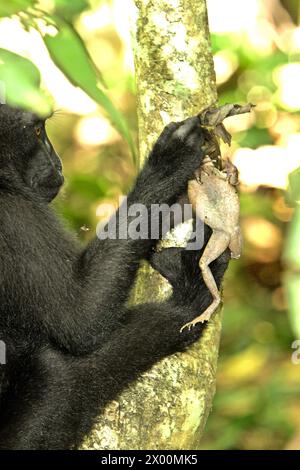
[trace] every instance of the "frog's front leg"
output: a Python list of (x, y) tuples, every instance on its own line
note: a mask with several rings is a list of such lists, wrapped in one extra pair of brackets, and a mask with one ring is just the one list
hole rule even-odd
[(205, 283), (212, 295), (213, 300), (207, 309), (193, 320), (182, 327), (180, 331), (187, 327), (189, 329), (200, 322), (208, 321), (219, 305), (221, 300), (220, 294), (214, 278), (209, 266), (211, 262), (212, 262), (224, 253), (228, 246), (231, 238), (229, 234), (223, 231), (218, 230), (214, 230), (207, 244), (199, 263), (203, 278)]
[(239, 173), (237, 167), (227, 158), (224, 163), (224, 167), (222, 171), (225, 173), (227, 181), (233, 186), (235, 186), (239, 185)]
[(203, 159), (201, 167), (195, 172), (195, 178), (198, 183), (198, 184), (202, 184), (202, 182), (201, 175), (204, 174), (208, 177), (210, 176), (211, 169), (214, 168), (213, 162), (212, 161), (208, 155), (206, 155)]

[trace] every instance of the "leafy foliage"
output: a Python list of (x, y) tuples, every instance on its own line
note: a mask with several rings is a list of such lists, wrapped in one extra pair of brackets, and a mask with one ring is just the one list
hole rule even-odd
[(286, 288), (290, 307), (289, 311), (292, 327), (298, 337), (300, 337), (300, 318), (299, 314), (300, 304), (300, 226), (300, 166), (289, 175), (289, 185), (287, 195), (288, 203), (296, 205), (295, 213), (291, 224), (289, 228), (288, 236), (286, 241), (284, 253), (284, 260), (287, 267), (287, 271), (285, 277)]
[(287, 199), (290, 204), (300, 203), (300, 167), (290, 173), (289, 177), (289, 181), (287, 193)]
[(67, 20), (72, 21), (74, 18), (85, 10), (89, 8), (89, 2), (86, 0), (78, 0), (74, 1), (66, 0), (56, 0), (54, 1), (55, 7), (55, 13), (62, 18), (64, 18)]
[[(74, 85), (79, 87), (83, 90), (105, 110), (112, 123), (128, 144), (134, 161), (136, 156), (136, 149), (125, 118), (119, 110), (115, 107), (108, 94), (102, 75), (93, 62), (84, 43), (72, 24), (75, 17), (90, 6), (86, 0), (77, 0), (72, 2), (65, 0), (54, 0), (54, 14), (45, 12), (45, 20), (55, 27), (58, 32), (53, 35), (48, 33), (42, 34), (46, 46), (54, 62)], [(18, 66), (24, 83), (23, 92), (30, 83), (30, 91), (22, 93), (20, 88), (16, 99), (9, 92), (16, 84), (14, 79), (8, 86), (4, 72), (1, 78), (6, 83), (7, 91), (6, 98), (8, 102), (27, 108), (30, 101), (30, 108), (39, 114), (44, 114), (45, 104), (41, 104), (43, 93), (40, 87), (40, 80), (32, 80), (34, 64), (31, 71), (29, 65), (25, 68), (21, 59), (9, 62), (6, 58), (6, 64), (10, 63), (10, 67), (14, 69), (13, 76), (18, 77)], [(19, 0), (14, 0), (7, 6), (0, 7), (0, 16), (7, 16), (27, 11), (28, 6), (32, 8), (29, 16), (22, 17), (22, 22), (26, 28), (34, 26), (41, 33), (38, 21), (43, 10), (38, 9), (35, 1)], [(32, 94), (32, 101), (27, 97)]]
[(12, 15), (20, 12), (25, 10), (29, 7), (32, 6), (36, 2), (29, 0), (11, 0), (8, 2), (1, 2), (0, 9), (0, 17), (4, 17)]
[(34, 64), (28, 60), (18, 55), (4, 49), (0, 49), (0, 79), (4, 88), (2, 91), (5, 96), (5, 99), (11, 104), (33, 110), (39, 109), (41, 115), (48, 115), (51, 109), (51, 100), (49, 96), (40, 89), (40, 72)]
[(92, 98), (104, 108), (116, 128), (129, 144), (133, 155), (135, 155), (135, 151), (133, 142), (125, 120), (122, 115), (115, 107), (107, 94), (99, 87), (104, 85), (104, 81), (102, 76), (93, 63), (91, 58), (88, 53), (84, 44), (80, 37), (76, 32), (72, 25), (56, 17), (51, 17), (58, 29), (58, 33), (54, 36), (45, 33), (44, 41), (54, 62), (64, 73), (73, 84), (80, 87)]
[[(288, 195), (279, 189), (258, 184), (253, 188), (240, 187), (244, 248), (241, 260), (232, 262), (224, 284), (224, 323), (218, 371), (217, 393), (201, 447), (208, 449), (281, 449), (287, 447), (292, 439), (300, 433), (299, 408), (300, 367), (291, 362), (293, 340), (300, 337), (299, 314), (300, 218), (298, 205), (300, 182), (299, 169), (290, 174)], [(268, 49), (251, 42), (248, 33), (222, 32), (212, 34), (213, 50), (215, 54), (228, 52), (235, 67), (219, 86), (219, 100), (220, 104), (254, 102), (257, 106), (247, 127), (233, 130), (233, 150), (242, 147), (250, 147), (252, 152), (265, 146), (285, 148), (282, 143), (290, 133), (300, 134), (300, 112), (290, 113), (288, 105), (278, 99), (277, 69), (288, 64), (290, 60), (299, 61), (299, 49), (288, 50), (284, 47), (287, 37), (291, 38), (292, 26), (286, 27), (286, 15), (281, 20), (275, 2), (273, 9), (264, 20), (264, 39), (268, 39), (268, 18), (277, 14), (278, 30), (272, 32), (274, 40)], [(55, 27), (53, 36), (45, 35), (51, 57), (71, 82), (82, 89), (104, 109), (117, 128), (122, 126), (110, 105), (121, 100), (131, 129), (135, 130), (135, 105), (132, 90), (133, 77), (120, 66), (124, 59), (122, 42), (111, 26), (89, 34), (88, 46), (79, 35), (80, 14), (89, 8), (91, 0), (53, 0), (45, 3), (43, 18)], [(62, 117), (58, 114), (49, 121), (48, 130), (63, 160), (67, 184), (64, 192), (55, 205), (82, 240), (90, 238), (99, 219), (96, 214), (100, 203), (117, 203), (119, 195), (127, 193), (136, 172), (122, 141), (118, 140), (100, 145), (89, 144), (80, 140), (77, 131), (86, 117), (67, 114)], [(19, 90), (14, 97), (10, 91), (10, 101), (18, 96), (29, 105), (35, 103), (27, 95), (28, 90), (36, 91), (38, 99), (49, 99), (41, 89), (38, 71), (32, 64), (14, 67), (8, 63), (15, 61), (19, 64), (19, 56), (6, 56), (7, 71), (0, 65), (0, 77), (7, 76), (9, 90)], [(22, 0), (1, 3), (0, 16), (15, 14), (36, 3)], [(267, 169), (270, 175), (285, 171), (285, 154), (281, 163), (270, 161)], [(104, 52), (106, 45), (115, 55), (109, 68), (102, 67)], [(262, 173), (261, 164), (254, 159), (247, 168), (248, 174), (258, 176)], [(289, 6), (299, 4), (296, 0), (285, 0), (279, 3)], [(299, 82), (295, 82), (294, 97), (299, 93)], [(260, 108), (265, 106), (267, 110), (261, 120)], [(37, 18), (33, 16), (27, 19), (28, 24)], [(110, 87), (108, 91), (101, 76)], [(47, 3), (55, 7), (47, 10)], [(90, 56), (97, 60), (97, 68)], [(217, 2), (220, 10), (223, 2)], [(241, 121), (235, 117), (234, 124)], [(295, 18), (296, 6), (292, 10)], [(0, 62), (5, 56), (0, 54)]]

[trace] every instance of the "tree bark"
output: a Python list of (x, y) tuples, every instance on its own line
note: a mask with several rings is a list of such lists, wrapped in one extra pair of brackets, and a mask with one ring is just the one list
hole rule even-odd
[[(165, 124), (194, 115), (216, 102), (217, 98), (205, 0), (136, 0), (136, 5), (133, 9), (134, 25), (133, 29), (138, 111), (140, 164), (142, 165), (149, 151)], [(139, 381), (126, 390), (119, 399), (109, 405), (93, 431), (83, 445), (83, 449), (197, 449), (211, 407), (214, 394), (218, 351), (221, 327), (220, 312), (210, 322), (201, 340), (187, 352), (167, 358), (141, 377)], [(138, 303), (151, 300), (159, 301), (170, 294), (170, 285), (146, 264), (141, 268), (132, 297), (133, 302)], [(164, 245), (173, 246), (185, 244), (189, 227), (181, 227), (171, 233)]]

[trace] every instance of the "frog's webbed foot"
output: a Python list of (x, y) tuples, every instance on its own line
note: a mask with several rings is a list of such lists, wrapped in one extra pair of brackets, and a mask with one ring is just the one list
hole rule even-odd
[(215, 298), (208, 308), (202, 313), (197, 317), (191, 321), (185, 324), (180, 330), (181, 333), (186, 327), (189, 330), (197, 324), (199, 323), (203, 323), (205, 321), (209, 321), (212, 315), (216, 310), (220, 304), (221, 300), (220, 296), (217, 297), (219, 298)]
[(237, 167), (231, 162), (229, 158), (226, 158), (226, 159), (222, 161), (222, 172), (226, 175), (226, 179), (229, 183), (230, 185), (234, 186), (238, 186), (239, 184), (239, 173)]

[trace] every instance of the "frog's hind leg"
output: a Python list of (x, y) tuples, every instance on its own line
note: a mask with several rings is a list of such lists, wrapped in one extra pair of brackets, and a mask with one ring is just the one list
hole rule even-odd
[(241, 232), (240, 227), (237, 227), (232, 236), (229, 244), (229, 248), (231, 252), (231, 258), (235, 259), (239, 259), (241, 255), (242, 245), (242, 236)]
[(212, 294), (213, 300), (207, 309), (193, 320), (182, 327), (180, 331), (187, 327), (189, 329), (197, 324), (197, 323), (207, 321), (215, 311), (219, 305), (221, 300), (220, 294), (214, 278), (209, 266), (217, 258), (227, 249), (230, 241), (230, 235), (222, 231), (214, 231), (211, 236), (207, 244), (199, 263), (200, 268), (202, 273), (203, 279), (211, 294)]

